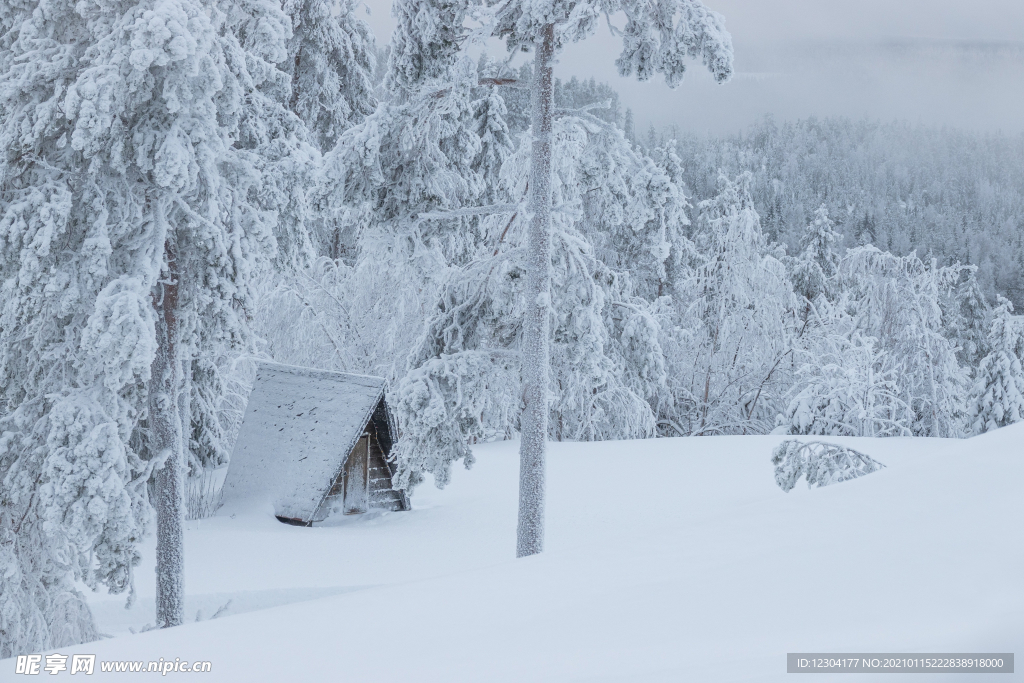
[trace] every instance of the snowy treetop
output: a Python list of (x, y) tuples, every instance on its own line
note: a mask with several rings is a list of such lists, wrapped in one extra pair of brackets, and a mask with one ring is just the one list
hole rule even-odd
[(556, 47), (582, 40), (593, 33), (602, 14), (609, 15), (609, 25), (613, 23), (612, 16), (619, 12), (625, 13), (626, 23), (623, 29), (613, 28), (613, 32), (622, 38), (622, 52), (615, 62), (622, 76), (635, 75), (641, 81), (647, 80), (657, 73), (663, 74), (670, 88), (678, 85), (686, 70), (685, 59), (699, 58), (719, 83), (727, 81), (733, 73), (733, 45), (721, 15), (710, 10), (697, 0), (657, 0), (650, 2), (635, 0), (600, 0), (589, 2), (577, 2), (573, 0), (521, 0), (503, 3), (497, 11), (496, 34), (505, 39), (510, 50), (525, 50), (531, 47), (542, 26), (554, 22)]

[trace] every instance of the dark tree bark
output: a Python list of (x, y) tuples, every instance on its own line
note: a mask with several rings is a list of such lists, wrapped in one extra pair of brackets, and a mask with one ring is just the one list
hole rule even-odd
[(157, 576), (156, 623), (163, 628), (180, 625), (184, 618), (183, 557), (183, 536), (185, 473), (182, 425), (179, 402), (182, 375), (179, 347), (179, 277), (174, 240), (169, 237), (165, 245), (166, 273), (155, 289), (154, 304), (157, 319), (156, 324), (157, 352), (152, 365), (148, 396), (148, 416), (150, 431), (150, 449), (153, 457), (163, 460), (163, 466), (156, 471), (155, 484), (157, 527), (156, 572)]

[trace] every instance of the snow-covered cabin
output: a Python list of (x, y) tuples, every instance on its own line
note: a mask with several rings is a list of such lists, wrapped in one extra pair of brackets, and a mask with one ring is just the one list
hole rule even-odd
[(355, 514), (377, 509), (398, 511), (410, 509), (405, 493), (392, 487), (392, 467), (388, 460), (395, 430), (384, 396), (384, 378), (325, 371), (262, 361), (259, 367), (224, 483), (222, 500), (227, 507), (244, 502), (271, 503), (279, 521), (309, 526), (326, 518), (334, 508), (346, 514)]

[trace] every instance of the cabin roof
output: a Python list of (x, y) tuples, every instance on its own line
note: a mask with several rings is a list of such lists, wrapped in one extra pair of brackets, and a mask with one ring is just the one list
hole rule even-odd
[(261, 361), (232, 456), (223, 489), (223, 503), (234, 504), (244, 501), (272, 503), (278, 516), (306, 520), (313, 518), (378, 405), (384, 399), (384, 378), (319, 370)]

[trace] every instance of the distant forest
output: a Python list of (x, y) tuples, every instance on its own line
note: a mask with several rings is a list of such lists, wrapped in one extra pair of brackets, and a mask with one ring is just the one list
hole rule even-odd
[[(745, 131), (729, 136), (697, 135), (673, 128), (635, 133), (632, 110), (624, 107), (615, 89), (605, 83), (574, 78), (557, 83), (556, 97), (565, 108), (577, 108), (608, 101), (610, 107), (592, 112), (622, 127), (627, 137), (645, 153), (657, 157), (657, 150), (673, 146), (681, 163), (680, 176), (691, 204), (716, 197), (720, 172), (732, 178), (745, 171), (752, 173), (751, 194), (767, 238), (785, 245), (789, 254), (798, 252), (800, 235), (823, 203), (847, 247), (871, 244), (900, 256), (914, 251), (925, 261), (935, 258), (940, 266), (955, 263), (978, 265), (977, 278), (987, 299), (994, 301), (996, 294), (1009, 298), (1018, 312), (1024, 310), (1024, 135), (981, 133), (900, 122), (855, 121), (847, 118), (814, 118), (781, 123), (768, 116)], [(510, 129), (527, 128), (526, 106), (516, 107), (517, 93), (508, 93)], [(525, 66), (520, 78), (529, 78), (529, 66)]]
[(677, 131), (649, 132), (636, 142), (647, 150), (666, 146), (674, 139), (689, 200), (692, 204), (716, 196), (720, 171), (731, 177), (747, 170), (752, 174), (751, 194), (767, 237), (786, 246), (789, 254), (797, 253), (800, 236), (821, 203), (826, 205), (846, 248), (869, 243), (900, 256), (915, 251), (924, 260), (935, 258), (940, 266), (957, 262), (978, 265), (978, 281), (990, 302), (998, 293), (1010, 299), (1019, 312), (1024, 306), (1024, 136), (978, 133), (897, 122), (890, 123), (814, 118), (783, 124), (767, 118), (743, 133), (726, 137), (698, 136)]

